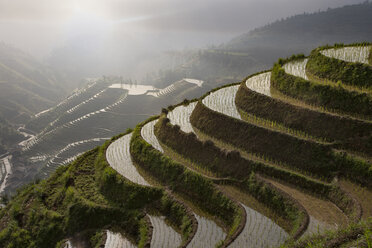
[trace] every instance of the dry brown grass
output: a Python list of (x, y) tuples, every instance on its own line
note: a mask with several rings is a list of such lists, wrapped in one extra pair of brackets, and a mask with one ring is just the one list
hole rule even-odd
[(268, 179), (273, 185), (286, 192), (299, 201), (307, 211), (308, 214), (317, 220), (333, 226), (336, 224), (339, 226), (343, 226), (348, 224), (348, 219), (344, 213), (334, 204), (331, 202), (314, 196), (303, 192), (290, 186), (280, 183), (274, 180)]
[(340, 187), (344, 190), (352, 194), (361, 205), (362, 209), (362, 219), (367, 219), (367, 218), (372, 216), (372, 190), (365, 187), (363, 187), (349, 181), (344, 180), (340, 180), (339, 183)]

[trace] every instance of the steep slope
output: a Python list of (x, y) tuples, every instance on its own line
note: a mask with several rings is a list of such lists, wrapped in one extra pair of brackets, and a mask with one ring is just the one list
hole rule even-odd
[[(365, 115), (354, 116), (326, 107), (329, 102), (320, 102), (309, 106), (306, 96), (319, 97), (331, 95), (330, 100), (335, 100), (334, 91), (327, 79), (320, 77), (315, 81), (307, 76), (306, 63), (314, 58), (301, 55), (279, 60), (272, 70), (255, 74), (238, 83), (228, 85), (212, 90), (200, 98), (163, 108), (160, 116), (154, 116), (137, 125), (135, 129), (114, 137), (101, 146), (86, 153), (67, 166), (62, 166), (48, 179), (30, 185), (21, 190), (0, 212), (0, 245), (4, 247), (62, 247), (65, 243), (69, 247), (77, 241), (85, 242), (87, 247), (122, 245), (134, 247), (311, 247), (315, 245), (329, 247), (347, 247), (353, 245), (369, 246), (371, 241), (371, 163), (368, 159), (369, 152), (365, 143), (358, 141), (371, 138), (371, 123)], [(361, 147), (357, 157), (351, 146), (345, 146), (344, 140), (351, 144), (357, 144)], [(339, 82), (337, 88), (348, 92), (347, 83)], [(318, 132), (313, 130), (319, 129), (308, 124), (317, 122), (325, 129)], [(296, 113), (294, 126), (290, 126), (292, 110)], [(137, 92), (143, 88), (127, 89), (126, 93)], [(338, 65), (332, 64), (336, 70), (343, 61), (336, 57)], [(282, 115), (271, 112), (276, 106)], [(318, 86), (323, 90), (321, 94), (314, 91)], [(333, 125), (343, 130), (332, 132)], [(365, 103), (360, 103), (359, 109), (364, 109)], [(360, 59), (352, 65), (359, 67)], [(356, 143), (350, 137), (357, 136)], [(361, 46), (353, 44), (355, 50)], [(169, 87), (165, 92), (173, 91)]]

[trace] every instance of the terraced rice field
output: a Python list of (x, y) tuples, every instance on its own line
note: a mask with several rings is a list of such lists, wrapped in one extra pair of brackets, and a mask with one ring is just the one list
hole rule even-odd
[(60, 165), (65, 165), (72, 162), (78, 157), (85, 153), (86, 152), (80, 152), (82, 153), (78, 153), (73, 156), (67, 158), (60, 163)]
[(136, 248), (137, 246), (135, 245), (119, 233), (115, 233), (108, 230), (107, 231), (106, 233), (107, 237), (104, 248)]
[(130, 153), (130, 140), (132, 136), (132, 133), (125, 135), (114, 142), (109, 146), (106, 152), (106, 158), (111, 167), (117, 171), (120, 174), (129, 180), (135, 183), (142, 185), (149, 186), (149, 184), (139, 173), (137, 169), (133, 164)]
[(187, 247), (190, 248), (195, 248), (202, 247), (209, 248), (216, 247), (216, 246), (220, 241), (225, 239), (226, 237), (226, 233), (214, 222), (202, 216), (195, 214), (195, 218), (197, 219), (198, 225), (195, 235), (192, 240)]
[(115, 102), (109, 105), (102, 109), (91, 112), (71, 121), (68, 122), (49, 131), (45, 133), (41, 133), (26, 142), (22, 148), (23, 151), (27, 151), (31, 149), (33, 147), (41, 142), (45, 136), (50, 135), (54, 133), (58, 130), (65, 128), (69, 128), (74, 125), (75, 125), (83, 120), (90, 118), (95, 115), (105, 112), (109, 111), (116, 106), (123, 103), (127, 97), (127, 95), (125, 95), (119, 99)]
[[(226, 237), (226, 233), (213, 221), (201, 216), (194, 214), (198, 222), (197, 232), (188, 247), (201, 247), (198, 245), (202, 244), (202, 247), (213, 247), (212, 243), (215, 244)], [(154, 133), (154, 126), (158, 120), (155, 120), (148, 123), (143, 127), (141, 131), (141, 135), (144, 139), (144, 140), (150, 144), (156, 149), (163, 153), (164, 151), (158, 141)], [(208, 243), (204, 240), (212, 240), (217, 237), (218, 239), (211, 243)], [(180, 106), (175, 109), (181, 109), (186, 106)], [(176, 118), (180, 120), (185, 118)], [(184, 120), (183, 123), (187, 123)], [(189, 110), (192, 108), (188, 108)], [(181, 111), (178, 113), (182, 113)], [(187, 115), (182, 115), (185, 116)]]
[(102, 144), (106, 140), (110, 138), (93, 138), (88, 140), (83, 140), (74, 142), (67, 145), (55, 153), (51, 154), (46, 154), (33, 157), (30, 158), (30, 161), (36, 162), (41, 161), (46, 161), (45, 166), (40, 170), (39, 174), (44, 177), (48, 175), (54, 171), (58, 166), (67, 164), (75, 160), (79, 156), (83, 154), (84, 152)]
[(161, 97), (160, 96), (169, 94), (176, 90), (176, 88), (174, 84), (172, 84), (163, 89), (159, 91), (156, 95), (157, 97)]
[(203, 83), (203, 81), (201, 80), (186, 78), (182, 80), (174, 83), (173, 83), (165, 88), (163, 89), (158, 90), (158, 92), (154, 91), (158, 89), (154, 89), (153, 92), (147, 92), (147, 95), (150, 95), (155, 97), (159, 97), (170, 96), (172, 93), (177, 91), (183, 88), (188, 86), (188, 84), (194, 84), (198, 86), (198, 87), (202, 87)]
[(169, 112), (167, 116), (170, 120), (171, 125), (179, 125), (182, 131), (187, 133), (194, 132), (192, 126), (190, 122), (190, 117), (197, 103), (198, 102), (193, 102), (186, 106), (182, 105), (177, 107), (173, 110)]
[(258, 93), (260, 93), (271, 97), (270, 87), (271, 83), (270, 84), (271, 76), (271, 72), (265, 72), (267, 73), (262, 73), (247, 79), (246, 82), (246, 87)]
[[(219, 89), (204, 98), (202, 102), (209, 108), (213, 110), (238, 119), (242, 119), (235, 104), (235, 98), (239, 85)], [(197, 103), (193, 102), (186, 106), (181, 105), (177, 107), (173, 110), (168, 113), (167, 117), (169, 118), (172, 125), (179, 125), (181, 128), (181, 130), (187, 133), (194, 132), (193, 128), (190, 122), (190, 116)], [(255, 91), (266, 95), (271, 96), (270, 91), (270, 84), (271, 72), (266, 72), (268, 73), (263, 73), (250, 78), (246, 82), (247, 87)]]
[[(113, 168), (120, 174), (129, 180), (135, 183), (147, 186), (151, 186), (139, 173), (133, 163), (131, 158), (130, 151), (130, 141), (132, 134), (127, 134), (114, 142), (109, 146), (106, 152), (106, 156), (107, 160), (112, 168)], [(165, 217), (148, 215), (151, 221), (153, 227), (153, 231), (151, 243), (151, 247), (177, 247), (181, 244), (182, 240), (181, 235), (178, 233), (171, 227), (166, 224), (163, 218)], [(120, 239), (116, 242), (123, 242), (120, 247), (125, 247), (127, 241), (125, 239), (121, 240)]]
[(310, 80), (309, 79), (306, 74), (306, 65), (308, 61), (308, 59), (304, 59), (302, 60), (298, 60), (286, 63), (283, 67), (286, 73), (290, 74), (294, 76), (300, 77), (306, 80)]
[(35, 118), (38, 118), (43, 115), (51, 111), (56, 108), (60, 107), (64, 105), (67, 105), (72, 99), (77, 97), (81, 95), (83, 93), (97, 84), (97, 82), (93, 82), (86, 87), (77, 91), (59, 103), (54, 107), (50, 108), (40, 112), (35, 115)]
[[(97, 82), (96, 82), (79, 91), (58, 104), (57, 106), (52, 109), (57, 112), (63, 111), (61, 112), (70, 112), (66, 115), (69, 116), (82, 106), (85, 105), (80, 101), (76, 102), (72, 100), (80, 100), (76, 98), (81, 96), (84, 100), (82, 101), (86, 103), (95, 99), (106, 90), (102, 90), (96, 94), (92, 92), (88, 94), (88, 90), (92, 89), (94, 86), (98, 86)], [(25, 151), (29, 150), (33, 146), (39, 143), (45, 135), (50, 134), (64, 127), (68, 127), (68, 123), (61, 123), (61, 125), (54, 127), (58, 122), (59, 124), (61, 117), (59, 117), (52, 121), (39, 133), (35, 136), (33, 136), (27, 140), (20, 143), (20, 146), (22, 146), (22, 150)], [(87, 93), (87, 95), (83, 97), (82, 93)], [(97, 88), (94, 92), (96, 92)]]
[(226, 87), (213, 92), (207, 96), (202, 100), (202, 103), (207, 107), (213, 110), (232, 117), (234, 118), (241, 119), (241, 117), (235, 104), (235, 99), (237, 91), (238, 91), (239, 85), (235, 85), (235, 86)]
[(144, 85), (126, 84), (113, 84), (108, 88), (114, 88), (123, 89), (128, 91), (128, 95), (143, 95), (147, 93), (149, 91), (154, 91), (159, 90), (150, 85)]
[(350, 62), (356, 63), (357, 62), (361, 63), (368, 64), (368, 59), (370, 51), (370, 46), (359, 46), (355, 47), (332, 48), (320, 51), (321, 53), (322, 54), (328, 57), (334, 58), (345, 61)]
[(87, 146), (91, 147), (93, 143), (93, 147), (98, 145), (109, 138), (94, 138), (92, 139), (79, 141), (72, 143), (69, 144), (62, 149), (57, 152), (54, 156), (48, 163), (47, 166), (49, 166), (55, 164), (61, 164), (61, 159), (67, 158), (68, 154), (77, 154), (77, 151), (81, 150), (81, 152), (83, 152), (87, 150), (86, 148)]
[(2, 159), (1, 162), (4, 165), (0, 166), (2, 167), (2, 178), (3, 178), (1, 182), (0, 189), (0, 194), (4, 191), (8, 176), (12, 173), (12, 170), (10, 161), (12, 157), (11, 155)]
[(320, 234), (327, 230), (335, 229), (337, 226), (328, 225), (327, 223), (322, 222), (315, 218), (311, 215), (309, 215), (309, 223), (307, 228), (303, 236), (304, 237), (317, 234)]
[[(297, 196), (295, 196), (296, 199), (300, 199), (300, 201), (310, 213), (310, 222), (305, 235), (321, 232), (328, 229), (333, 229), (337, 226), (347, 223), (346, 217), (336, 206), (329, 202), (322, 200), (301, 192), (280, 185), (279, 183), (272, 182), (277, 186), (287, 192), (296, 191)], [(225, 88), (212, 93), (202, 100), (204, 104), (211, 109), (232, 117), (239, 119), (241, 118), (237, 111), (234, 101), (236, 92), (236, 86), (234, 86)], [(262, 73), (247, 80), (246, 84), (251, 89), (257, 92), (270, 96), (269, 92), (270, 82), (270, 75), (267, 73)], [(306, 77), (305, 70), (307, 60), (299, 61), (293, 63), (289, 63), (285, 65), (286, 72), (296, 76)], [(324, 213), (325, 209), (327, 214), (332, 216), (331, 219), (324, 218), (315, 213)], [(263, 244), (257, 243), (257, 247), (261, 247), (268, 244)], [(173, 122), (178, 124), (182, 122)], [(262, 82), (258, 81), (262, 79)]]
[(114, 107), (124, 102), (124, 101), (127, 97), (127, 95), (126, 95), (122, 97), (117, 101), (109, 105), (102, 109), (86, 114), (85, 115), (78, 118), (72, 121), (68, 122), (67, 126), (68, 125), (72, 125), (75, 124), (80, 121), (84, 119), (88, 118), (96, 114), (103, 113), (101, 112), (106, 112), (110, 110)]
[[(129, 148), (132, 134), (129, 134), (122, 137), (116, 141), (111, 144), (108, 148), (106, 152), (106, 157), (110, 165), (123, 176), (131, 181), (142, 185), (149, 186), (149, 184), (138, 172), (131, 159)], [(213, 222), (206, 218), (195, 214), (195, 216), (198, 221), (198, 225), (196, 234), (192, 241), (192, 242), (187, 246), (191, 248), (196, 247), (201, 247), (199, 242), (203, 242), (203, 244), (210, 244), (210, 246), (202, 246), (205, 247), (214, 247), (214, 243), (215, 244), (222, 239), (224, 239), (226, 236), (222, 229)], [(158, 226), (163, 224), (164, 220), (159, 220), (160, 217), (149, 216)], [(162, 241), (156, 240), (158, 241), (153, 241), (157, 244)], [(210, 239), (205, 243), (204, 242), (205, 238)], [(147, 128), (153, 128), (153, 124)], [(154, 228), (154, 233), (160, 231), (155, 231), (155, 225)], [(168, 227), (161, 227), (168, 230)], [(150, 130), (145, 133), (151, 132)], [(152, 247), (158, 247), (157, 245)], [(176, 234), (177, 239), (178, 241), (178, 237)]]
[(73, 107), (66, 111), (69, 115), (70, 114), (75, 111), (82, 106), (92, 101), (98, 97), (106, 91), (107, 91), (107, 87), (106, 89), (104, 89), (99, 92), (93, 96), (86, 100)]
[(270, 219), (256, 211), (243, 204), (242, 205), (247, 214), (247, 218), (245, 226), (242, 232), (238, 237), (229, 247), (234, 248), (246, 247), (248, 246), (253, 248), (270, 247), (276, 247), (280, 245), (285, 242), (288, 238), (288, 234), (280, 227), (276, 224)]
[(151, 222), (153, 227), (153, 232), (151, 242), (151, 247), (167, 247), (171, 248), (174, 247), (178, 247), (181, 245), (182, 241), (181, 235), (178, 233), (172, 228), (166, 224), (163, 217), (155, 216), (149, 216)]
[[(330, 203), (311, 196), (304, 193), (296, 192), (300, 194), (303, 199), (312, 199), (313, 202), (322, 202), (323, 204), (313, 205), (307, 205), (308, 209), (310, 209), (321, 212), (326, 208), (324, 204), (330, 204), (327, 209), (331, 209), (333, 213), (341, 215), (341, 223), (345, 222), (345, 217), (337, 207)], [(306, 234), (315, 233), (319, 231), (324, 231), (325, 229), (334, 228), (337, 217), (333, 220), (334, 224), (328, 224), (324, 221), (318, 220), (322, 218), (316, 215), (314, 216), (310, 216), (310, 223)], [(296, 76), (300, 76), (305, 74), (305, 70), (307, 61), (306, 59), (291, 64), (287, 62), (286, 72)], [(256, 76), (252, 77), (252, 81), (254, 81), (254, 84), (250, 82), (251, 87), (252, 86), (254, 85), (258, 87), (252, 87), (250, 88), (258, 93), (262, 93), (261, 85), (269, 85), (270, 76), (266, 73), (263, 73)], [(217, 101), (211, 100), (206, 101), (211, 109), (236, 118), (236, 114), (235, 110), (232, 111), (234, 103), (232, 98), (230, 101), (225, 100), (225, 103), (231, 104), (229, 105), (231, 106), (223, 108), (219, 107), (214, 104)], [(280, 184), (275, 184), (287, 192), (291, 189), (288, 187), (280, 186)], [(224, 94), (228, 96), (234, 97), (233, 94)], [(214, 97), (212, 94), (207, 97)], [(260, 78), (263, 82), (261, 83), (259, 82)], [(216, 97), (220, 97), (217, 92)]]
[(3, 159), (1, 159), (0, 162), (0, 185), (2, 184), (3, 180), (4, 180), (7, 173), (6, 172), (6, 167)]
[[(245, 227), (242, 232), (234, 242), (228, 247), (246, 247), (249, 243), (249, 247), (271, 247), (283, 243), (288, 237), (287, 233), (270, 219), (256, 211), (243, 204), (242, 205), (246, 212), (247, 216)], [(182, 131), (187, 133), (191, 132), (195, 133), (190, 123), (190, 116), (196, 105), (196, 101), (186, 106), (181, 105), (168, 113), (167, 117), (169, 118), (172, 125), (179, 125)], [(231, 94), (232, 90), (224, 91), (221, 94), (235, 95)], [(233, 108), (230, 106), (220, 111), (228, 111)], [(259, 232), (254, 231), (257, 226), (261, 228)], [(267, 80), (268, 77), (266, 73), (262, 78)], [(214, 104), (214, 100), (209, 102)], [(231, 101), (228, 101), (231, 106)], [(202, 246), (194, 246), (197, 247), (204, 247)], [(257, 235), (258, 232), (261, 235)], [(197, 218), (199, 223), (198, 216)]]
[(141, 130), (141, 135), (145, 141), (154, 147), (154, 148), (163, 153), (164, 151), (161, 146), (156, 137), (154, 133), (154, 127), (157, 121), (158, 120), (153, 120), (155, 121), (152, 121), (143, 126)]
[(300, 191), (289, 186), (273, 181), (271, 181), (275, 186), (283, 190), (291, 195), (301, 203), (309, 214), (310, 218), (309, 226), (303, 236), (314, 234), (325, 231), (325, 230), (334, 229), (338, 226), (344, 225), (348, 223), (347, 217), (344, 214), (339, 208), (329, 201), (323, 200), (308, 194)]
[[(278, 247), (291, 237), (284, 229), (289, 230), (293, 223), (261, 201), (229, 184), (222, 184), (215, 187), (228, 196), (235, 199), (243, 208), (246, 214), (246, 219), (243, 230), (228, 247), (251, 247), (255, 248), (266, 247)], [(328, 200), (328, 195), (321, 198), (301, 190), (294, 186), (285, 183), (272, 178), (264, 178), (262, 183), (266, 182), (279, 191), (283, 191), (304, 208), (310, 218), (306, 231), (301, 238), (314, 234), (323, 233), (327, 230), (334, 229), (347, 224), (351, 221), (335, 204)], [(132, 137), (131, 133), (123, 136), (110, 144), (106, 151), (106, 158), (109, 165), (125, 178), (136, 184), (152, 187), (153, 185), (141, 175), (133, 163), (130, 152), (130, 142)], [(213, 218), (205, 214), (190, 202), (180, 199), (193, 213), (197, 221), (197, 230), (187, 247), (215, 247), (229, 235), (219, 226)], [(235, 104), (236, 95), (240, 85), (235, 85), (219, 89), (209, 94), (201, 101), (205, 106), (224, 115), (243, 120)], [(179, 247), (182, 243), (182, 235), (165, 222), (165, 216), (147, 215), (153, 228), (151, 247)], [(195, 79), (184, 79), (157, 92), (152, 86), (112, 85), (111, 88), (119, 88), (127, 90), (129, 95), (153, 95), (157, 97), (169, 96), (187, 84), (194, 84), (201, 88), (203, 82)], [(141, 135), (145, 141), (161, 152), (193, 170), (190, 162), (180, 154), (176, 155), (171, 154), (172, 147), (162, 147), (154, 132), (154, 126), (158, 120), (154, 120), (144, 125), (141, 130)], [(187, 105), (181, 105), (168, 112), (167, 116), (172, 125), (179, 125), (182, 131), (186, 133), (193, 133), (197, 135), (190, 122), (190, 117), (198, 102), (193, 102)], [(323, 51), (325, 55), (348, 61), (365, 63), (364, 59), (368, 57), (369, 47), (357, 48), (330, 49)], [(265, 72), (247, 79), (245, 83), (248, 88), (258, 93), (271, 97), (277, 97), (271, 95), (271, 72)], [(334, 184), (346, 189), (345, 191), (357, 196), (357, 201), (361, 203), (364, 213), (371, 211), (370, 201), (361, 198), (371, 198), (371, 191), (361, 187), (357, 188), (351, 183), (335, 180)], [(73, 149), (77, 154), (78, 148), (92, 142), (100, 142), (105, 139), (94, 139), (74, 142), (66, 146), (53, 156), (50, 164), (58, 164), (73, 160), (76, 156), (67, 157)], [(121, 234), (107, 230), (106, 248), (135, 247), (137, 246)], [(283, 67), (286, 73), (309, 80), (306, 74), (307, 59), (303, 59), (287, 63)], [(116, 106), (126, 99), (127, 94), (114, 103), (104, 108), (88, 113), (57, 128), (69, 128), (83, 120), (107, 111)], [(11, 157), (0, 160), (0, 194), (3, 189), (5, 175), (11, 172), (10, 161)], [(73, 113), (106, 92), (106, 89), (99, 92), (77, 105), (68, 109), (69, 114)], [(227, 150), (235, 150), (233, 146), (226, 146), (220, 141), (214, 140), (216, 145)], [(261, 127), (279, 132), (278, 127), (269, 127), (262, 123)], [(50, 155), (40, 154), (33, 159), (38, 160), (44, 159)], [(263, 157), (260, 162), (276, 166), (278, 166)], [(283, 130), (279, 130), (296, 138), (302, 138)], [(205, 140), (204, 134), (198, 131), (200, 140)], [(73, 242), (67, 241), (66, 247), (73, 247)], [(264, 196), (267, 190), (266, 185), (262, 190)], [(35, 137), (36, 142), (42, 141), (42, 138)], [(244, 158), (248, 159), (247, 153), (242, 153)], [(248, 156), (253, 159), (257, 160), (256, 156)], [(282, 204), (280, 196), (276, 199)], [(310, 184), (304, 185), (308, 190)], [(346, 200), (342, 199), (345, 203), (350, 204)], [(250, 118), (244, 121), (251, 122)], [(202, 171), (203, 176), (208, 176)], [(317, 179), (317, 183), (323, 182)], [(175, 198), (181, 198), (177, 194)], [(268, 142), (267, 146), (273, 143)], [(250, 188), (255, 186), (250, 184)], [(276, 201), (274, 206), (278, 206)]]
[(187, 82), (192, 84), (196, 84), (197, 86), (202, 87), (202, 86), (204, 82), (204, 81), (196, 79), (186, 78), (182, 79)]

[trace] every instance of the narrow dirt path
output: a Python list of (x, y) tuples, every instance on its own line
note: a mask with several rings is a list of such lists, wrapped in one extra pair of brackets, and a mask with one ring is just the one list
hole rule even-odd
[(308, 227), (306, 231), (303, 236), (315, 233), (322, 232), (328, 229), (335, 229), (340, 226), (348, 224), (348, 219), (344, 213), (335, 205), (332, 202), (318, 198), (310, 194), (305, 193), (299, 190), (292, 187), (276, 181), (271, 179), (266, 179), (276, 187), (286, 192), (299, 201), (301, 205), (305, 208), (308, 213), (310, 217), (310, 222)]

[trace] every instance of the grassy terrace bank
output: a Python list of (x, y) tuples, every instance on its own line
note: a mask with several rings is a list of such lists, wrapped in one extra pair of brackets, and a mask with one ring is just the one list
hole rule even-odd
[[(105, 168), (98, 162), (98, 158), (101, 154), (98, 148), (84, 154), (68, 166), (62, 166), (48, 179), (24, 187), (0, 213), (0, 247), (55, 247), (59, 241), (80, 232), (89, 230), (86, 234), (88, 238), (94, 235), (96, 231), (100, 232), (102, 228), (112, 226), (119, 229), (135, 242), (139, 242), (147, 237), (141, 237), (140, 228), (146, 223), (142, 221), (144, 214), (141, 209), (151, 202), (160, 199), (162, 195), (161, 191), (154, 189), (136, 188), (114, 171), (110, 172), (110, 168)], [(117, 190), (122, 192), (115, 198), (106, 194), (112, 186), (110, 180), (115, 180), (120, 183), (114, 186)], [(126, 191), (129, 186), (132, 192)], [(131, 194), (132, 198), (124, 197)], [(102, 170), (108, 170), (105, 174)]]
[[(274, 211), (278, 211), (283, 216), (287, 218), (291, 215), (286, 212), (286, 207), (278, 208), (278, 204), (284, 206), (293, 205), (293, 202), (286, 202), (279, 192), (274, 190), (271, 194), (277, 196), (273, 198), (265, 198), (263, 193), (258, 194), (250, 187), (246, 187), (247, 185), (245, 180), (252, 177), (252, 173), (257, 173), (289, 184), (304, 191), (314, 194), (321, 198), (325, 198), (336, 204), (351, 220), (356, 221), (360, 220), (361, 210), (359, 204), (348, 194), (335, 185), (328, 184), (313, 180), (301, 174), (285, 170), (262, 163), (251, 161), (241, 157), (240, 153), (236, 151), (227, 152), (220, 149), (211, 141), (201, 141), (192, 133), (186, 133), (180, 130), (179, 126), (170, 124), (168, 119), (163, 116), (155, 126), (155, 133), (161, 142), (172, 149), (179, 154), (198, 166), (208, 171), (212, 171), (222, 178), (230, 178), (236, 182), (242, 190), (248, 192), (268, 206)], [(180, 144), (179, 140), (183, 140), (182, 145)]]
[[(338, 150), (354, 148), (365, 154), (370, 154), (371, 126), (372, 101), (370, 96), (359, 91), (349, 91), (347, 87), (336, 87), (307, 80), (287, 74), (282, 67), (286, 62), (304, 59), (304, 56), (293, 56), (275, 64), (271, 78), (272, 89), (304, 102), (324, 108), (336, 110), (337, 114), (322, 113), (312, 109), (303, 108), (253, 91), (246, 87), (245, 81), (220, 87), (193, 101), (190, 122), (197, 134), (183, 132), (179, 125), (172, 125), (166, 115), (178, 105), (163, 109), (160, 117), (153, 117), (135, 127), (130, 140), (130, 155), (138, 170), (154, 182), (153, 187), (143, 186), (132, 182), (115, 171), (106, 160), (106, 151), (111, 143), (132, 131), (116, 136), (99, 147), (87, 152), (68, 165), (59, 167), (50, 178), (30, 184), (22, 188), (0, 212), (0, 247), (8, 248), (21, 247), (63, 247), (65, 239), (77, 236), (85, 237), (91, 247), (98, 247), (106, 241), (106, 230), (120, 233), (138, 247), (150, 247), (153, 231), (151, 216), (164, 216), (166, 223), (182, 236), (182, 247), (186, 247), (197, 232), (196, 210), (203, 213), (221, 226), (228, 236), (218, 247), (226, 247), (244, 232), (249, 215), (245, 210), (250, 200), (261, 205), (286, 228), (292, 238), (282, 247), (327, 247), (372, 246), (372, 228), (370, 212), (372, 165)], [(313, 136), (319, 139), (308, 138), (247, 120), (243, 120), (215, 111), (203, 104), (202, 99), (213, 92), (232, 85), (235, 92), (225, 91), (216, 98), (216, 104), (224, 104), (224, 99), (229, 99), (229, 105), (234, 100), (241, 113), (255, 116)], [(331, 205), (352, 224), (333, 232), (327, 232), (303, 239), (298, 239), (305, 231), (314, 216), (308, 209), (316, 211)], [(369, 77), (370, 66), (336, 60), (322, 55), (321, 48), (313, 51), (309, 59), (315, 59), (315, 66), (309, 62), (315, 76), (324, 78), (328, 75), (316, 75), (317, 71), (330, 64), (327, 69), (336, 70), (341, 66), (351, 67), (352, 75), (364, 70), (357, 81), (347, 73), (341, 84), (366, 89), (360, 82), (363, 76)], [(141, 135), (142, 128), (147, 124), (158, 119), (153, 131), (166, 152), (161, 152), (147, 142)], [(328, 203), (320, 207), (302, 202), (300, 196), (308, 201), (317, 199)], [(65, 102), (55, 111), (69, 108), (69, 103)], [(342, 113), (353, 115), (358, 118), (343, 117)], [(249, 158), (246, 153), (257, 155)], [(185, 100), (182, 104), (187, 105), (190, 101)], [(83, 91), (81, 97), (88, 97)], [(324, 214), (332, 212), (325, 209)], [(359, 221), (362, 215), (364, 222)], [(354, 182), (346, 182), (344, 178)]]
[[(168, 224), (169, 224), (182, 234), (182, 247), (185, 247), (191, 240), (196, 231), (196, 226), (197, 224), (194, 216), (186, 206), (175, 198), (165, 190), (157, 187), (145, 187), (129, 181), (129, 185), (133, 187), (140, 187), (149, 190), (161, 191), (162, 197), (157, 201), (152, 202), (151, 204), (147, 205), (145, 210), (151, 214), (164, 216)], [(107, 193), (113, 198), (122, 195), (126, 199), (133, 198), (133, 196), (128, 194), (134, 190), (127, 186), (127, 195), (123, 195), (122, 188), (120, 185), (120, 181), (114, 179), (110, 181), (110, 186), (105, 189)], [(106, 152), (109, 145), (132, 130), (128, 130), (125, 134), (121, 134), (113, 137), (110, 141), (107, 142), (100, 148), (105, 156), (100, 156), (100, 163), (105, 169), (107, 174), (116, 174), (116, 171), (108, 164), (106, 156), (107, 152)], [(141, 240), (138, 247), (145, 246), (149, 246), (149, 244)], [(148, 197), (145, 193), (142, 193), (143, 201)], [(146, 242), (151, 240), (151, 232), (150, 235), (150, 240), (145, 240)], [(138, 191), (135, 188), (134, 191)]]
[(353, 247), (367, 248), (372, 247), (372, 217), (366, 220), (358, 223), (354, 223), (348, 226), (335, 231), (328, 231), (324, 234), (317, 234), (302, 240), (295, 242), (290, 242), (281, 246), (281, 248), (310, 248), (315, 247), (334, 248), (338, 247), (342, 248)]
[(342, 44), (336, 44), (333, 46), (328, 46), (320, 47), (312, 51), (309, 57), (309, 60), (306, 67), (307, 72), (316, 76), (322, 79), (326, 79), (330, 80), (334, 82), (341, 82), (347, 85), (358, 87), (362, 89), (372, 89), (372, 67), (369, 65), (357, 62), (358, 63), (349, 62), (334, 58), (329, 57), (322, 54), (321, 55), (321, 51), (329, 49), (340, 49), (345, 47), (364, 46), (371, 46), (371, 43), (360, 43), (356, 44), (352, 44), (346, 46)]
[(161, 188), (152, 188), (138, 185), (127, 180), (110, 167), (105, 158), (105, 152), (110, 143), (123, 135), (118, 135), (107, 141), (104, 145), (86, 153), (69, 165), (59, 167), (55, 173), (48, 179), (29, 185), (22, 189), (0, 213), (0, 247), (63, 247), (63, 239), (80, 233), (85, 239), (89, 240), (92, 247), (103, 242), (96, 237), (102, 237), (101, 233), (108, 228), (124, 233), (127, 238), (140, 247), (149, 247), (151, 239), (151, 224), (145, 216), (145, 210), (166, 216), (168, 222), (177, 228), (183, 235), (183, 239), (186, 243), (192, 234), (193, 222), (183, 205), (167, 194)]
[[(240, 157), (239, 152), (224, 152), (214, 145), (212, 141), (201, 142), (193, 133), (187, 134), (180, 130), (178, 125), (174, 126), (170, 124), (168, 119), (163, 116), (155, 126), (155, 133), (161, 142), (172, 149), (185, 158), (201, 167), (214, 172), (220, 176), (221, 180), (215, 179), (216, 183), (230, 184), (251, 195), (268, 207), (277, 214), (291, 223), (292, 229), (287, 230), (294, 238), (298, 238), (306, 228), (308, 220), (307, 212), (293, 199), (288, 195), (280, 191), (260, 177), (256, 176), (254, 172), (259, 165), (253, 164), (254, 162), (247, 161)], [(180, 145), (179, 140), (183, 140), (183, 145)]]
[(248, 88), (244, 80), (240, 86), (236, 96), (235, 102), (240, 111), (246, 114), (262, 118), (291, 129), (298, 130), (315, 137), (319, 139), (325, 139), (333, 143), (332, 147), (341, 148), (364, 154), (368, 156), (372, 156), (372, 146), (370, 141), (372, 134), (372, 123), (346, 117), (319, 112), (314, 110), (293, 105), (282, 101), (276, 98), (267, 96), (254, 91)]
[(372, 123), (370, 123), (337, 115), (332, 115), (293, 105), (272, 97), (265, 96), (252, 90), (247, 87), (244, 80), (241, 84), (236, 96), (235, 102), (238, 107), (245, 112), (262, 118), (281, 123), (287, 127), (303, 131), (317, 137), (333, 141), (338, 141), (350, 139), (356, 136), (366, 136), (371, 135), (372, 129)]
[[(300, 140), (288, 135), (283, 135), (279, 133), (255, 126), (249, 123), (219, 113), (208, 108), (199, 100), (192, 114), (190, 120), (193, 126), (208, 135), (216, 138), (248, 152), (262, 154), (266, 157), (272, 158), (287, 163), (287, 166), (291, 167), (320, 176), (326, 179), (329, 179), (336, 175), (344, 176), (360, 183), (370, 185), (371, 183), (371, 165), (366, 162), (353, 159), (345, 155), (341, 155), (331, 152), (330, 148), (326, 146), (309, 145), (306, 141)], [(226, 128), (229, 132), (225, 132)]]
[(221, 220), (228, 230), (228, 237), (225, 242), (231, 242), (230, 238), (235, 236), (240, 224), (243, 213), (241, 208), (216, 188), (212, 181), (193, 171), (189, 170), (184, 166), (172, 160), (153, 147), (144, 140), (141, 135), (141, 128), (147, 123), (154, 120), (159, 117), (153, 117), (135, 127), (132, 138), (130, 149), (134, 162), (150, 173), (166, 187), (187, 199), (207, 213)]
[(273, 87), (284, 94), (307, 103), (313, 105), (336, 111), (341, 113), (345, 113), (354, 116), (362, 117), (365, 119), (372, 120), (372, 97), (370, 94), (347, 90), (341, 87), (326, 85), (303, 79), (286, 73), (282, 66), (286, 63), (304, 59), (303, 55), (298, 56), (293, 56), (288, 59), (279, 59), (278, 63), (275, 64), (272, 70), (271, 82)]

